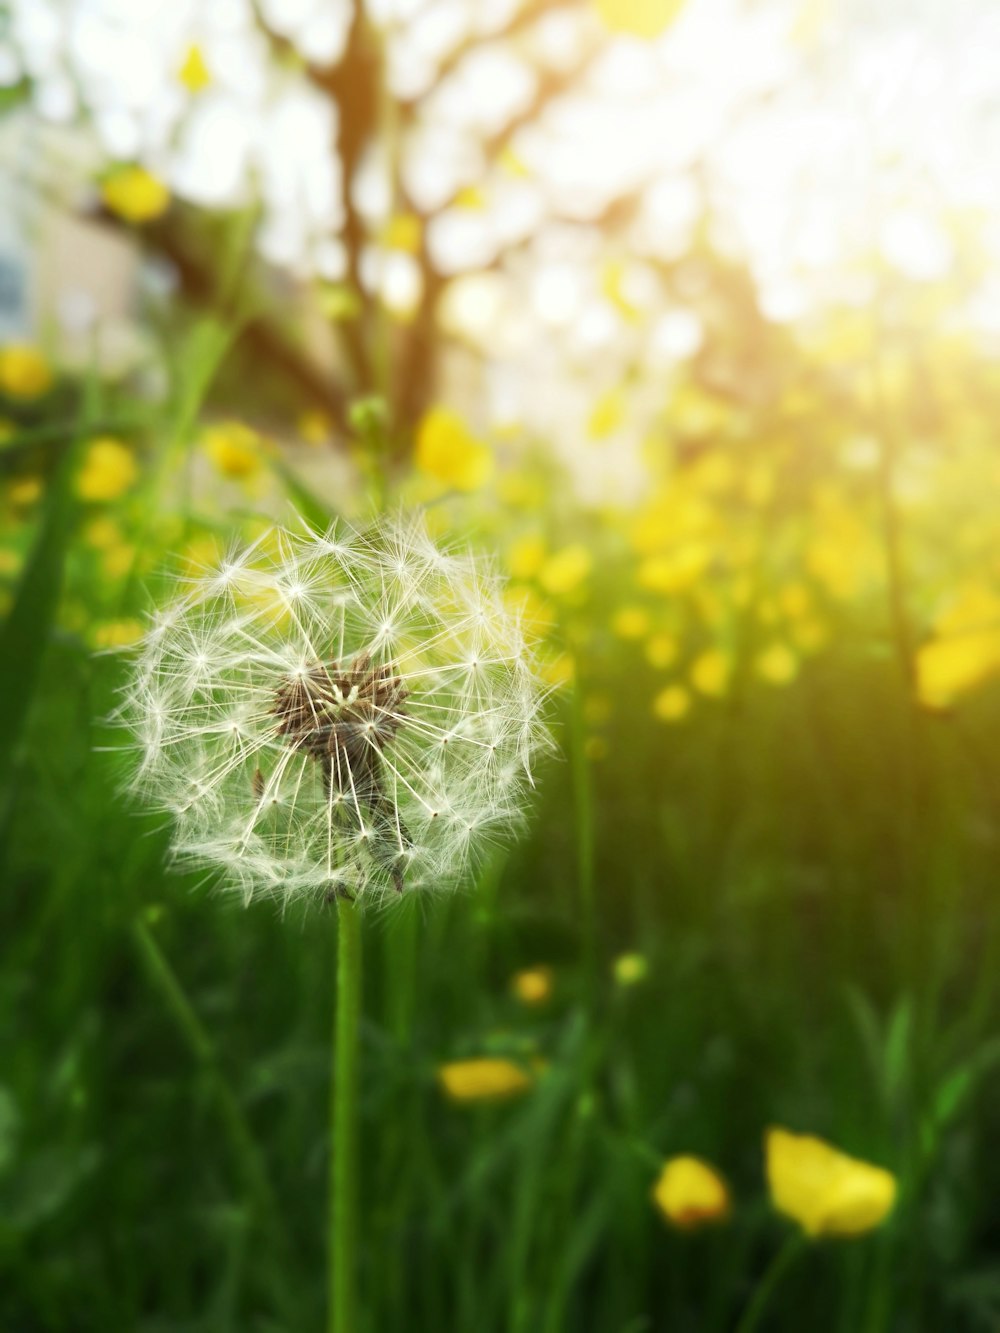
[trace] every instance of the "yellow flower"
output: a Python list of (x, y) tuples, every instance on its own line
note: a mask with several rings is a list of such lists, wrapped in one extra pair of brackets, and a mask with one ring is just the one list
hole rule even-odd
[(53, 375), (49, 364), (39, 351), (28, 343), (10, 343), (0, 347), (0, 393), (13, 399), (33, 399), (46, 393), (52, 385)]
[(120, 169), (105, 181), (102, 187), (102, 194), (105, 204), (110, 211), (128, 222), (139, 224), (153, 220), (166, 212), (170, 202), (170, 195), (166, 185), (142, 167), (131, 166)]
[(138, 476), (138, 468), (131, 450), (120, 441), (112, 437), (98, 437), (89, 443), (77, 482), (77, 492), (82, 499), (92, 502), (110, 501), (118, 498), (128, 490)]
[(650, 591), (671, 594), (685, 590), (698, 581), (711, 559), (711, 551), (707, 544), (699, 542), (689, 542), (671, 554), (652, 556), (642, 561), (637, 572), (637, 579), (640, 586)]
[(205, 430), (202, 439), (203, 448), (219, 472), (229, 478), (241, 480), (254, 475), (261, 469), (263, 463), (262, 450), (263, 441), (258, 433), (244, 423), (237, 421), (228, 421)]
[(516, 579), (530, 579), (537, 574), (545, 559), (546, 547), (544, 539), (537, 535), (526, 535), (515, 541), (507, 550), (507, 568), (511, 576)]
[(666, 1162), (652, 1192), (653, 1200), (667, 1221), (679, 1229), (691, 1230), (707, 1224), (725, 1220), (731, 1209), (730, 1194), (725, 1180), (710, 1164), (695, 1156), (683, 1155), (672, 1158)]
[(773, 1127), (766, 1136), (766, 1164), (768, 1183), (774, 1205), (779, 1211), (794, 1219), (810, 1237), (860, 1235), (880, 1225), (892, 1209), (897, 1195), (897, 1181), (889, 1171), (846, 1155), (821, 1139), (808, 1135), (798, 1135)]
[(657, 669), (664, 669), (668, 667), (675, 661), (678, 654), (678, 644), (674, 637), (666, 633), (658, 633), (650, 638), (646, 644), (645, 653), (648, 662)]
[(105, 516), (90, 521), (83, 530), (83, 539), (86, 545), (96, 550), (104, 550), (121, 543), (122, 539), (122, 532), (120, 526), (112, 519)]
[(553, 973), (550, 967), (539, 966), (517, 972), (511, 979), (511, 989), (516, 998), (526, 1005), (542, 1005), (551, 998), (553, 987)]
[(212, 83), (212, 77), (201, 49), (197, 44), (193, 43), (188, 48), (183, 62), (178, 72), (178, 79), (191, 93), (196, 94), (202, 91)]
[(925, 707), (936, 710), (949, 708), (963, 694), (1000, 673), (1000, 628), (931, 641), (921, 646), (916, 655), (917, 683), (917, 698)]
[(719, 697), (725, 694), (728, 687), (731, 665), (727, 656), (720, 649), (710, 649), (701, 654), (693, 663), (690, 674), (691, 682), (700, 693), (712, 697)]
[(642, 954), (633, 952), (622, 954), (615, 958), (613, 965), (613, 973), (615, 982), (622, 987), (629, 987), (637, 984), (644, 980), (648, 973), (648, 962)]
[(426, 412), (417, 429), (415, 451), (415, 462), (417, 469), (447, 487), (466, 492), (477, 490), (489, 480), (493, 470), (493, 456), (488, 447), (473, 435), (460, 415), (443, 407), (433, 407)]
[(564, 652), (542, 660), (540, 674), (546, 682), (556, 687), (562, 687), (572, 683), (575, 677), (575, 666), (573, 657), (570, 653)]
[(547, 592), (556, 596), (569, 594), (577, 590), (589, 575), (592, 567), (592, 556), (586, 547), (581, 544), (572, 544), (561, 549), (546, 560), (540, 571), (539, 578), (542, 585)]
[(627, 606), (621, 608), (614, 616), (612, 620), (612, 630), (619, 637), (626, 640), (633, 640), (643, 638), (649, 630), (650, 620), (649, 614), (644, 608), (636, 606)]
[(106, 549), (102, 557), (102, 566), (106, 575), (113, 579), (124, 577), (132, 571), (136, 556), (136, 549), (134, 545), (125, 543)]
[(594, 0), (596, 11), (606, 26), (612, 33), (625, 33), (644, 38), (654, 38), (663, 32), (675, 18), (683, 7), (685, 0)]
[(620, 389), (612, 389), (600, 397), (589, 416), (586, 429), (587, 437), (593, 440), (602, 440), (613, 434), (623, 423), (625, 416), (625, 406), (623, 396)]
[(674, 684), (665, 688), (656, 695), (653, 702), (653, 711), (656, 717), (663, 721), (670, 722), (680, 721), (689, 711), (691, 706), (691, 697), (688, 691), (682, 686)]
[(466, 1102), (502, 1100), (523, 1094), (531, 1087), (532, 1078), (520, 1065), (503, 1058), (485, 1057), (451, 1062), (441, 1065), (437, 1072), (439, 1081), (446, 1095), (453, 1101)]
[(782, 685), (790, 683), (798, 674), (799, 659), (785, 643), (774, 642), (762, 651), (756, 659), (756, 669), (761, 678), (773, 685)]
[(420, 217), (413, 213), (401, 213), (389, 219), (382, 230), (381, 241), (386, 248), (413, 254), (419, 253), (422, 241), (422, 223)]

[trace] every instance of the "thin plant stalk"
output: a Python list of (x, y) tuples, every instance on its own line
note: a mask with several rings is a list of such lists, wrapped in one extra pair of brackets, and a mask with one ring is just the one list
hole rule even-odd
[(332, 1065), (333, 1078), (330, 1127), (329, 1302), (329, 1333), (356, 1333), (358, 1230), (358, 1132), (359, 1026), (361, 1003), (361, 935), (359, 910), (354, 903), (342, 898), (338, 903), (336, 995)]
[(778, 1252), (758, 1284), (752, 1299), (737, 1326), (735, 1333), (753, 1333), (763, 1326), (761, 1322), (772, 1296), (785, 1274), (793, 1265), (804, 1250), (807, 1243), (803, 1235), (796, 1233), (791, 1235), (786, 1243)]

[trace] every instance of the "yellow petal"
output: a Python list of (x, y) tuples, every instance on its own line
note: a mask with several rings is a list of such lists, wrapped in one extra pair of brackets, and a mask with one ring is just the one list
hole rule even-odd
[(480, 489), (489, 479), (493, 470), (493, 457), (490, 449), (473, 435), (460, 415), (448, 409), (438, 406), (430, 409), (423, 417), (417, 429), (414, 458), (417, 469), (447, 487), (466, 492)]
[(503, 1058), (486, 1057), (477, 1059), (450, 1062), (440, 1066), (437, 1072), (439, 1081), (446, 1095), (454, 1101), (465, 1102), (500, 1100), (522, 1094), (530, 1088), (532, 1079), (520, 1065)]
[(667, 1161), (653, 1189), (653, 1199), (667, 1221), (681, 1229), (693, 1229), (706, 1224), (723, 1220), (728, 1216), (731, 1207), (729, 1191), (725, 1180), (710, 1164), (695, 1156), (681, 1155)]
[(34, 346), (24, 343), (12, 343), (0, 347), (0, 393), (14, 399), (30, 399), (38, 397), (47, 392), (53, 381), (52, 371), (47, 361)]
[(102, 502), (117, 499), (129, 489), (138, 476), (138, 467), (130, 447), (111, 437), (100, 437), (91, 441), (84, 456), (83, 465), (77, 479), (76, 487), (81, 499), (92, 502)]
[(778, 1210), (792, 1218), (811, 1236), (853, 1236), (865, 1233), (881, 1224), (894, 1206), (897, 1190), (896, 1178), (885, 1169), (848, 1156), (819, 1138), (808, 1135), (797, 1135), (775, 1127), (768, 1132), (766, 1140), (767, 1176), (773, 1203)]
[(550, 999), (553, 988), (553, 973), (550, 967), (540, 966), (520, 971), (511, 978), (511, 989), (516, 998), (526, 1005), (542, 1005)]
[(169, 206), (170, 194), (164, 183), (143, 168), (136, 166), (121, 168), (105, 181), (102, 187), (102, 196), (109, 210), (126, 221), (134, 223), (142, 223), (153, 220), (163, 214)]

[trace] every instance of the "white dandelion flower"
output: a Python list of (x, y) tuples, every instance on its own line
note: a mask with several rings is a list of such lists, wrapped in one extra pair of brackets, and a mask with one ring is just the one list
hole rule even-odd
[(521, 820), (533, 763), (549, 743), (542, 713), (546, 695), (523, 624), (503, 603), (501, 580), (473, 556), (438, 548), (418, 519), (396, 519), (362, 533), (339, 524), (322, 533), (276, 531), (185, 582), (176, 601), (153, 617), (120, 711), (139, 755), (133, 784), (148, 801), (174, 817), (174, 851), (183, 858), (222, 869), (247, 900), (261, 894), (287, 901), (302, 895), (382, 899), (395, 893), (452, 886), (466, 879), (490, 844), (504, 839)]

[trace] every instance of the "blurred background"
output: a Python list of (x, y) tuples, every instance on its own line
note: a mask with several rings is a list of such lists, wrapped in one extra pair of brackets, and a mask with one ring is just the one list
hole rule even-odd
[[(168, 862), (169, 830), (119, 794), (130, 759), (107, 720), (153, 603), (266, 526), (421, 507), (434, 534), (491, 552), (509, 578), (506, 596), (538, 636), (560, 754), (545, 770), (527, 836), (461, 896), (415, 900), (365, 922), (363, 1329), (528, 1333), (750, 1330), (932, 1333), (1000, 1330), (997, 872), (1000, 835), (1000, 12), (981, 0), (201, 0), (8, 0), (0, 9), (0, 959), (0, 1325), (6, 1330), (304, 1330), (322, 1327), (332, 913), (243, 908)], [(820, 1137), (847, 1157), (775, 1160), (771, 1126)]]

